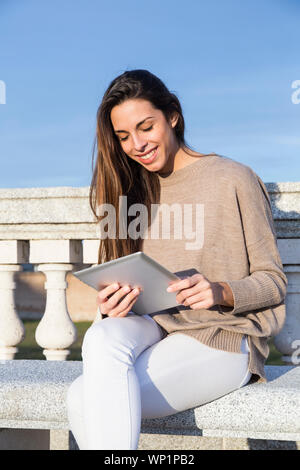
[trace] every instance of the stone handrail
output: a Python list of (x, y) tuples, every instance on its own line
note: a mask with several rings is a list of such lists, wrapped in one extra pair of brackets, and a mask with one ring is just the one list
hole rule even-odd
[[(17, 351), (17, 345), (24, 339), (24, 326), (17, 312), (14, 297), (14, 290), (16, 286), (14, 279), (15, 272), (22, 270), (22, 265), (28, 263), (36, 265), (36, 270), (44, 272), (46, 277), (45, 287), (47, 295), (45, 312), (36, 330), (36, 339), (48, 360), (65, 360), (69, 352), (69, 348), (76, 339), (76, 329), (67, 310), (66, 297), (66, 274), (80, 266), (97, 264), (100, 232), (89, 205), (89, 187), (51, 187), (49, 188), (24, 188), (0, 189), (0, 359), (13, 359)], [(271, 201), (280, 254), (288, 280), (288, 291), (286, 300), (287, 318), (284, 328), (275, 338), (276, 348), (282, 353), (284, 362), (297, 365), (300, 361), (300, 183), (284, 183), (266, 183)]]

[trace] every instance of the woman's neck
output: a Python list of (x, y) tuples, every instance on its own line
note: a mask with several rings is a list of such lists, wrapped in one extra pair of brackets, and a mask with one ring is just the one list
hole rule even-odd
[(199, 153), (198, 153), (189, 149), (189, 153), (188, 153), (181, 147), (179, 147), (177, 151), (174, 155), (175, 156), (169, 158), (167, 168), (165, 167), (162, 171), (158, 172), (160, 176), (165, 177), (178, 170), (195, 162), (195, 158), (198, 158), (203, 156), (205, 154)]

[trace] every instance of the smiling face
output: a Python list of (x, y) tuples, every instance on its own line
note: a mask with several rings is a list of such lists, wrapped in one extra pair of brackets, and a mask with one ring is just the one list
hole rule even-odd
[(124, 102), (112, 108), (110, 116), (114, 131), (124, 152), (131, 158), (145, 167), (148, 171), (163, 173), (169, 170), (172, 166), (172, 162), (179, 148), (174, 131), (177, 122), (178, 116), (173, 117), (168, 123), (162, 111), (153, 107), (150, 101), (142, 99), (129, 99)]

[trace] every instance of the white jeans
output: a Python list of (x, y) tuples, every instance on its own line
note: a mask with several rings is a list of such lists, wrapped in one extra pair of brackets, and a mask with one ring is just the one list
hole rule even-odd
[(154, 320), (148, 315), (141, 316), (131, 313), (122, 318), (106, 318), (92, 325), (86, 332), (82, 345), (83, 373), (69, 387), (67, 398), (68, 415), (70, 427), (80, 449), (92, 450), (137, 449), (142, 418), (151, 418), (168, 416), (212, 401), (241, 387), (249, 381), (251, 376), (248, 369), (249, 348), (244, 335), (241, 353), (233, 353), (211, 348), (184, 334), (169, 335), (163, 339), (162, 330)]

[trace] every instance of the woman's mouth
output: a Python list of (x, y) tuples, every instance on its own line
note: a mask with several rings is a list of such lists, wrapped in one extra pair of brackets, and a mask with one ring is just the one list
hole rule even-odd
[(156, 157), (158, 152), (158, 147), (157, 147), (151, 151), (147, 154), (141, 157), (137, 156), (138, 160), (146, 164), (149, 164), (153, 162)]

